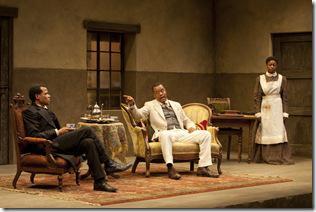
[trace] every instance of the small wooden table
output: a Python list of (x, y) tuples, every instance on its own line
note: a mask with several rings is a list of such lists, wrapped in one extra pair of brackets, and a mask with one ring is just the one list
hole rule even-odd
[(244, 127), (248, 127), (249, 131), (248, 144), (248, 158), (247, 162), (250, 163), (253, 157), (254, 150), (254, 138), (255, 134), (254, 130), (255, 122), (258, 119), (253, 115), (212, 115), (211, 120), (212, 125), (218, 127), (224, 127), (222, 128), (229, 127), (233, 127), (237, 128)]

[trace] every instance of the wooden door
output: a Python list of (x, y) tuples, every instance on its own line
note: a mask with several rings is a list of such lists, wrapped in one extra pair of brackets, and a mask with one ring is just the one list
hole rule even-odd
[(9, 119), (9, 100), (11, 96), (11, 88), (12, 84), (11, 79), (13, 64), (13, 18), (17, 16), (17, 8), (0, 7), (0, 164), (8, 164), (11, 156), (12, 161), (12, 142), (10, 142), (10, 138), (9, 134), (10, 130)]
[(289, 141), (292, 146), (293, 151), (302, 155), (312, 155), (312, 85), (312, 32), (303, 32), (301, 33), (280, 33), (272, 35), (273, 49), (273, 53), (279, 60), (278, 72), (286, 76), (288, 80), (288, 95), (290, 119), (287, 121), (286, 125), (288, 133)]

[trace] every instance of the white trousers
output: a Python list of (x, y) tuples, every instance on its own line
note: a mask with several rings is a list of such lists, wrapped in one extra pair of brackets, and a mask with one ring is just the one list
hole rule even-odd
[(212, 165), (211, 150), (211, 134), (206, 130), (196, 130), (190, 133), (186, 130), (178, 129), (174, 129), (172, 130), (167, 130), (159, 132), (159, 141), (161, 144), (162, 151), (164, 160), (165, 160), (166, 164), (169, 163), (173, 164), (172, 145), (173, 142), (194, 142), (199, 144), (200, 149), (199, 156), (199, 160), (198, 167), (205, 167), (211, 165)]

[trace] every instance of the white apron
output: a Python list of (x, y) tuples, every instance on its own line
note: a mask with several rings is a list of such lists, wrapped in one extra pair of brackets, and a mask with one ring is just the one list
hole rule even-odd
[(280, 143), (287, 142), (287, 137), (285, 128), (283, 120), (283, 111), (282, 100), (280, 95), (280, 91), (282, 82), (282, 75), (279, 74), (278, 81), (273, 81), (267, 82), (264, 74), (260, 76), (260, 83), (265, 96), (263, 96), (261, 107), (261, 138), (255, 143), (264, 144), (275, 144)]

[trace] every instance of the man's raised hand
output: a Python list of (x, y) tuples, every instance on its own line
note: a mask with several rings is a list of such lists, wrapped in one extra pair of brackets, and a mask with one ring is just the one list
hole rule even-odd
[(123, 95), (124, 100), (125, 98), (125, 103), (126, 103), (130, 106), (134, 105), (135, 103), (135, 101), (133, 97), (128, 95)]

